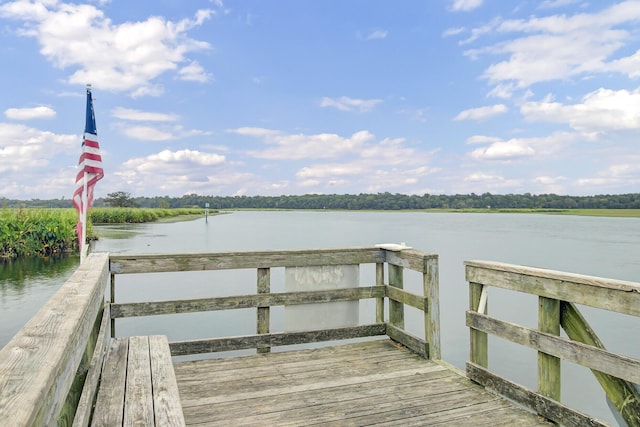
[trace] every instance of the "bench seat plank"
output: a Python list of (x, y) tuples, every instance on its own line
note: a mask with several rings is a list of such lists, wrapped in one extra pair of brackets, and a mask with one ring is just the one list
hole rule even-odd
[(163, 335), (149, 336), (149, 343), (151, 359), (153, 402), (156, 425), (169, 427), (178, 426), (184, 426), (185, 422), (181, 403), (176, 379), (174, 371), (167, 337)]
[(125, 397), (124, 426), (154, 426), (152, 392), (149, 345), (147, 336), (134, 336), (129, 338), (129, 348), (126, 386)]
[(178, 427), (185, 426), (185, 422), (167, 337), (162, 335), (153, 336), (137, 336), (112, 340), (106, 357), (91, 426), (99, 427), (128, 426), (159, 426)]
[(92, 419), (92, 426), (118, 426), (122, 425), (123, 419), (126, 375), (127, 367), (127, 360), (129, 339), (112, 339), (107, 354), (102, 373), (102, 378)]

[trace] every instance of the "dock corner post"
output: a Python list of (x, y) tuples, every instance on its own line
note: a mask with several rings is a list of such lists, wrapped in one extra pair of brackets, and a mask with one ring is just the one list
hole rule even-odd
[[(111, 272), (110, 275), (110, 304), (114, 304), (115, 302), (115, 273)], [(110, 324), (110, 332), (111, 338), (115, 338), (115, 319), (111, 317)], [(111, 310), (109, 310), (109, 313), (111, 313)]]
[(429, 359), (441, 359), (440, 324), (439, 301), (439, 269), (437, 256), (425, 257), (424, 263), (423, 280), (423, 290), (426, 302), (424, 317), (425, 327), (425, 338), (429, 345)]
[[(397, 328), (404, 329), (404, 304), (401, 302), (389, 299), (389, 323)], [(389, 286), (401, 289), (403, 289), (403, 267), (391, 264), (388, 265), (389, 272)]]
[[(384, 323), (384, 298), (382, 297), (380, 298), (376, 298), (376, 323)], [(376, 263), (376, 286), (384, 286), (384, 263)]]
[[(486, 332), (482, 332), (476, 329), (470, 328), (470, 358), (471, 362), (485, 368), (488, 368), (488, 336)], [(486, 315), (487, 306), (486, 301), (486, 291), (483, 284), (469, 282), (469, 309), (472, 311), (479, 312)], [(482, 307), (480, 307), (481, 299), (483, 302)]]
[[(538, 352), (538, 392), (543, 395), (559, 402), (561, 398), (561, 359), (542, 352)], [(542, 332), (560, 336), (560, 300), (543, 297), (539, 297), (538, 328)]]
[[(259, 306), (257, 309), (257, 334), (268, 334), (270, 330), (270, 307), (265, 307)], [(257, 268), (257, 290), (258, 294), (266, 294), (270, 293), (270, 268)], [(257, 350), (257, 354), (270, 353), (271, 349), (270, 346), (263, 344), (258, 344)]]

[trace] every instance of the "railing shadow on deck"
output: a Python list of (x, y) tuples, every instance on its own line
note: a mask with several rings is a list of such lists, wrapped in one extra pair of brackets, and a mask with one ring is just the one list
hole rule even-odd
[[(576, 304), (588, 306), (633, 316), (640, 317), (640, 283), (629, 282), (494, 262), (478, 261), (466, 261), (466, 279), (469, 283), (469, 309), (466, 314), (466, 323), (470, 330), (470, 360), (467, 364), (467, 377), (531, 409), (548, 419), (564, 425), (580, 426), (587, 425), (602, 425), (599, 421), (586, 416), (560, 403), (561, 387), (560, 372), (561, 360), (572, 362), (591, 369), (596, 378), (617, 410), (628, 426), (640, 427), (640, 394), (634, 384), (640, 384), (640, 360), (607, 351), (602, 343), (578, 309)], [(538, 352), (538, 390), (534, 392), (494, 373), (489, 370), (488, 334), (534, 349)], [(538, 329), (532, 329), (487, 315), (488, 299), (488, 290), (491, 286), (538, 296)], [(561, 327), (569, 338), (559, 336)]]

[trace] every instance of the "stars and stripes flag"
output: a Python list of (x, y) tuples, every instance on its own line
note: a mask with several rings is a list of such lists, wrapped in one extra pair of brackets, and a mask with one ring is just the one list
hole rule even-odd
[(86, 113), (86, 119), (83, 139), (81, 147), (82, 151), (78, 162), (79, 170), (76, 177), (75, 184), (75, 189), (72, 200), (74, 205), (78, 212), (78, 223), (76, 227), (78, 238), (81, 257), (82, 262), (86, 253), (85, 247), (86, 241), (86, 218), (88, 210), (90, 209), (93, 201), (93, 193), (95, 184), (103, 178), (104, 174), (97, 135), (92, 96), (90, 85), (88, 85), (87, 90)]

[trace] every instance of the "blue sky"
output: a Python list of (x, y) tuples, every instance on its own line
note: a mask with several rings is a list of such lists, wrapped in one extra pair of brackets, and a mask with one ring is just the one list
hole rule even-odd
[(84, 121), (85, 85), (91, 82), (105, 177), (95, 188), (97, 198), (113, 191), (127, 191), (136, 196), (197, 194), (208, 195), (257, 195), (355, 193), (455, 194), (460, 193), (549, 193), (583, 195), (638, 192), (640, 187), (640, 1), (590, 1), (568, 0), (524, 1), (472, 0), (412, 1), (348, 0), (242, 0), (169, 0), (103, 1), (11, 0), (0, 2), (0, 192), (0, 198), (69, 198), (73, 191)]

